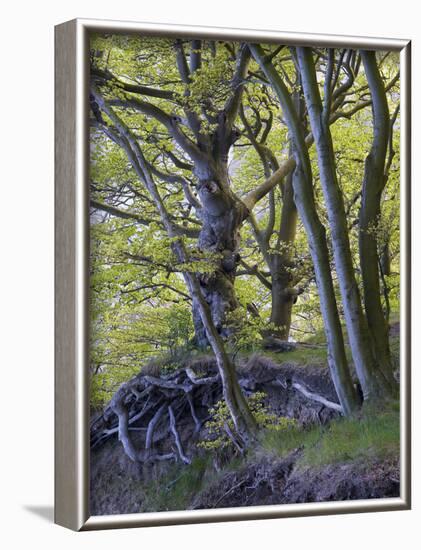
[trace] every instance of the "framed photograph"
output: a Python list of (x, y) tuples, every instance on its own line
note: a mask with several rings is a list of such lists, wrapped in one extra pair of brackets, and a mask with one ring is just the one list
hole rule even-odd
[(410, 509), (410, 41), (404, 40), (135, 23), (78, 19), (56, 26), (56, 302), (55, 523), (78, 530)]

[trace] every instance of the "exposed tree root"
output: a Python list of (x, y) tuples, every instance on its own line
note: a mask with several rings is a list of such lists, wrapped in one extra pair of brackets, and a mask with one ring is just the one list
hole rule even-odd
[(292, 385), (293, 388), (297, 390), (301, 393), (307, 398), (320, 403), (327, 407), (337, 411), (342, 414), (342, 407), (337, 403), (335, 403), (327, 399), (323, 396), (319, 394), (309, 391), (304, 385), (297, 382), (294, 382)]
[(176, 425), (176, 421), (174, 413), (172, 407), (168, 405), (168, 410), (170, 421), (170, 429), (174, 437), (178, 453), (179, 456), (184, 463), (189, 464), (191, 463), (191, 459), (188, 458), (184, 453)]
[[(210, 377), (200, 378), (190, 367), (165, 377), (158, 377), (147, 375), (139, 375), (119, 388), (101, 416), (93, 421), (91, 427), (91, 448), (95, 449), (117, 433), (126, 455), (135, 462), (152, 462), (158, 460), (179, 459), (185, 463), (190, 463), (191, 459), (184, 452), (180, 429), (185, 439), (186, 428), (189, 433), (193, 424), (193, 434), (199, 432), (208, 415), (209, 406), (221, 398), (221, 386), (218, 372)], [(187, 415), (190, 421), (185, 421)], [(180, 427), (176, 426), (179, 421)]]
[[(210, 416), (209, 410), (222, 398), (222, 385), (216, 363), (207, 362), (205, 371), (198, 360), (185, 368), (161, 377), (140, 374), (120, 387), (102, 413), (91, 421), (91, 450), (95, 450), (117, 434), (125, 454), (135, 463), (148, 463), (165, 460), (178, 460), (189, 465), (195, 450), (193, 445), (207, 434), (206, 422)], [(245, 396), (261, 390), (267, 394), (271, 409), (279, 415), (293, 417), (303, 424), (315, 422), (325, 422), (341, 412), (327, 371), (301, 367), (297, 369), (288, 364), (278, 365), (264, 358), (254, 357), (238, 368), (238, 378)], [(239, 454), (245, 451), (241, 436), (225, 425), (225, 431)]]

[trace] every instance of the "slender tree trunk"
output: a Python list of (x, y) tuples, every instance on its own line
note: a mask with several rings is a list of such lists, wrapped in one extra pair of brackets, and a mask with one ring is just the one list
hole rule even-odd
[[(303, 91), (309, 114), (310, 123), (316, 146), (321, 183), (325, 199), (331, 233), (334, 259), (341, 293), (349, 341), (355, 366), (363, 391), (365, 399), (372, 398), (377, 398), (392, 391), (390, 382), (384, 377), (383, 373), (376, 363), (371, 346), (367, 322), (363, 310), (359, 291), (355, 276), (349, 240), (347, 223), (342, 192), (339, 186), (336, 173), (334, 151), (329, 125), (330, 108), (327, 104), (323, 110), (311, 49), (301, 47), (296, 49), (301, 74)], [(371, 289), (372, 294), (377, 289)]]
[[(197, 277), (193, 274), (186, 274), (186, 282), (192, 295), (196, 301), (206, 333), (207, 338), (215, 355), (222, 382), (224, 399), (228, 407), (235, 426), (237, 431), (241, 436), (246, 444), (256, 436), (257, 432), (257, 426), (237, 379), (234, 365), (229, 358), (225, 350), (224, 344), (222, 339), (212, 320), (211, 310), (205, 300)], [(181, 244), (177, 244), (173, 246), (180, 258), (184, 257), (185, 253)]]
[(284, 340), (288, 340), (291, 326), (292, 307), (297, 295), (293, 287), (291, 274), (292, 254), (291, 248), (295, 240), (297, 221), (297, 210), (294, 201), (292, 181), (292, 176), (290, 173), (285, 180), (284, 184), (280, 226), (278, 237), (279, 253), (271, 256), (269, 268), (270, 267), (272, 287), (271, 293), (272, 305), (270, 321), (275, 327), (275, 335)]
[(276, 274), (272, 276), (271, 305), (271, 311), (270, 322), (272, 326), (270, 334), (282, 340), (287, 341), (289, 338), (291, 324), (292, 310), (294, 299), (293, 295), (289, 293), (288, 282), (283, 280), (281, 275)]
[(351, 414), (359, 405), (359, 400), (353, 385), (346, 357), (343, 336), (336, 301), (330, 267), (329, 255), (325, 230), (317, 214), (314, 198), (311, 165), (304, 134), (290, 95), (285, 85), (273, 65), (265, 58), (263, 49), (255, 44), (250, 46), (253, 55), (272, 85), (279, 99), (292, 142), (296, 166), (293, 176), (293, 182), (294, 198), (297, 209), (306, 231), (315, 272), (328, 348), (328, 361), (331, 374), (344, 414)]
[(362, 58), (368, 83), (372, 98), (373, 123), (374, 127), (371, 149), (366, 159), (359, 223), (359, 247), (365, 306), (366, 313), (374, 350), (378, 361), (386, 377), (393, 383), (393, 370), (389, 346), (388, 325), (384, 315), (380, 295), (379, 267), (380, 263), (378, 251), (377, 229), (381, 213), (381, 198), (386, 182), (384, 171), (388, 144), (390, 119), (386, 94), (383, 82), (376, 61), (376, 55), (374, 51), (361, 51)]

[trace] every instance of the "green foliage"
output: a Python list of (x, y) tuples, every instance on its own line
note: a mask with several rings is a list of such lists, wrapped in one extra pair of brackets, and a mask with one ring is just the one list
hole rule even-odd
[(262, 318), (258, 317), (248, 316), (243, 308), (239, 307), (228, 315), (227, 323), (234, 329), (229, 339), (230, 348), (235, 354), (241, 351), (250, 351), (257, 349), (262, 339), (261, 335), (264, 328), (267, 327), (267, 323)]
[[(181, 237), (190, 259), (180, 264), (173, 252), (174, 240), (168, 237), (153, 198), (123, 148), (93, 124), (90, 137), (90, 192), (92, 200), (123, 211), (124, 218), (96, 209), (92, 210), (90, 251), (92, 404), (96, 406), (103, 404), (117, 386), (145, 366), (151, 357), (165, 358), (161, 367), (167, 372), (180, 364), (177, 358), (179, 348), (191, 354), (191, 342), (194, 334), (189, 291), (182, 275), (188, 271), (203, 275), (212, 274), (220, 263), (221, 252), (201, 250), (196, 237)], [(172, 98), (145, 96), (124, 91), (122, 84), (111, 80), (99, 85), (105, 98), (117, 100), (144, 100), (180, 121), (179, 130), (194, 143), (198, 141), (187, 121), (188, 113), (200, 117), (201, 142), (213, 141), (218, 111), (224, 108), (233, 91), (232, 78), (235, 73), (238, 43), (222, 41), (202, 43), (200, 68), (183, 81), (177, 66), (177, 45), (174, 39), (130, 35), (92, 34), (90, 38), (90, 58), (92, 69), (111, 72), (124, 84), (147, 86), (173, 94)], [(298, 219), (296, 239), (288, 244), (278, 241), (286, 182), (282, 182), (254, 208), (255, 226), (247, 221), (240, 228), (240, 257), (253, 270), (249, 273), (241, 263), (234, 284), (240, 306), (228, 321), (236, 329), (227, 345), (233, 355), (260, 350), (262, 332), (271, 330), (270, 263), (280, 257), (287, 258), (285, 270), (293, 286), (304, 288), (293, 307), (291, 335), (294, 340), (322, 343), (324, 339), (319, 299), (305, 231)], [(259, 140), (272, 122), (261, 147), (272, 154), (274, 163), (280, 164), (290, 157), (290, 141), (282, 112), (272, 90), (257, 76), (259, 68), (252, 58), (242, 98), (242, 108), (234, 123), (238, 138), (229, 152), (229, 173), (232, 192), (240, 199), (266, 179), (268, 168), (251, 142), (244, 121), (248, 122)], [(156, 185), (171, 219), (179, 227), (199, 232), (202, 221), (186, 195), (183, 184), (188, 184), (196, 198), (198, 181), (192, 166), (192, 159), (177, 143), (162, 121), (135, 109), (122, 107), (114, 102), (113, 109), (137, 140), (147, 161), (154, 169), (170, 176), (170, 180), (154, 175)], [(372, 112), (366, 107), (351, 117), (340, 118), (331, 126), (337, 173), (345, 204), (356, 276), (361, 285), (358, 252), (358, 217), (365, 159), (372, 139)], [(380, 253), (387, 247), (391, 267), (382, 279), (384, 308), (399, 310), (399, 139), (400, 121), (398, 115), (393, 134), (393, 156), (382, 201), (380, 216), (373, 230), (378, 239)], [(276, 54), (272, 60), (276, 69), (281, 72), (290, 91), (298, 91), (295, 65), (287, 50), (267, 45), (267, 51)], [(322, 347), (282, 354), (282, 360), (305, 364), (326, 364), (326, 349)], [(351, 108), (361, 97), (368, 99), (366, 80), (362, 66), (342, 108)], [(321, 193), (315, 146), (310, 148), (316, 205), (322, 220), (326, 222), (326, 207)], [(395, 75), (399, 60), (393, 53), (382, 59), (381, 71), (387, 81)], [(317, 63), (320, 91), (324, 94), (325, 55), (319, 55)], [(398, 83), (388, 93), (390, 112), (394, 111), (399, 101)], [(265, 233), (272, 220), (273, 224), (265, 253), (258, 241), (258, 233)], [(187, 64), (191, 61), (192, 41), (181, 40)], [(348, 78), (343, 69), (338, 75), (338, 87)], [(333, 278), (337, 288), (337, 275), (332, 261)], [(397, 345), (392, 340), (392, 350), (396, 359)], [(275, 204), (273, 220), (270, 213), (270, 203)], [(258, 316), (249, 314), (251, 304)], [(263, 276), (257, 278), (254, 269)]]
[(92, 409), (99, 409), (109, 402), (113, 395), (120, 385), (139, 373), (139, 367), (135, 365), (119, 365), (117, 366), (109, 366), (102, 371), (97, 373), (91, 378), (90, 397), (90, 401)]
[[(198, 443), (198, 447), (210, 450), (222, 450), (228, 448), (233, 448), (233, 442), (229, 434), (235, 433), (235, 429), (226, 401), (222, 400), (210, 409), (211, 419), (207, 421), (205, 426), (208, 433), (207, 439)], [(279, 432), (283, 432), (296, 426), (296, 420), (285, 417), (280, 417), (275, 414), (270, 412), (265, 408), (264, 404), (265, 392), (256, 392), (247, 398), (248, 405), (260, 429)]]

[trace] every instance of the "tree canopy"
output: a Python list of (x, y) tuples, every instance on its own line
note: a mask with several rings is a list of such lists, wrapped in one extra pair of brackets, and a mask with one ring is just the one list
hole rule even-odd
[(109, 399), (120, 383), (129, 379), (158, 354), (166, 355), (166, 369), (177, 363), (180, 350), (192, 354), (210, 346), (218, 362), (229, 412), (244, 441), (254, 432), (253, 419), (235, 376), (235, 356), (243, 351), (303, 341), (325, 343), (331, 375), (345, 415), (359, 407), (362, 401), (351, 380), (351, 364), (355, 366), (364, 399), (382, 399), (396, 392), (388, 341), (388, 321), (399, 308), (399, 65), (397, 53), (360, 51), (343, 48), (298, 48), (279, 45), (99, 34), (91, 37), (91, 130), (90, 185), (91, 225), (91, 355), (93, 404), (98, 405)]

